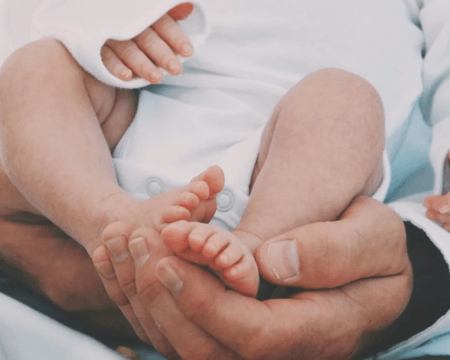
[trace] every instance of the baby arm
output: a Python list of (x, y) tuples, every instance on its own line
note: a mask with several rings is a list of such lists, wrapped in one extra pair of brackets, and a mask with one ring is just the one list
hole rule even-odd
[(193, 11), (193, 4), (185, 3), (174, 8), (131, 40), (119, 41), (110, 39), (104, 45), (101, 50), (102, 59), (105, 66), (113, 75), (122, 80), (127, 81), (131, 80), (134, 74), (154, 84), (161, 82), (163, 75), (158, 67), (163, 69), (172, 75), (177, 75), (181, 73), (182, 69), (182, 65), (176, 54), (180, 55), (187, 58), (193, 54), (194, 49), (188, 38), (179, 26), (176, 21), (186, 18)]

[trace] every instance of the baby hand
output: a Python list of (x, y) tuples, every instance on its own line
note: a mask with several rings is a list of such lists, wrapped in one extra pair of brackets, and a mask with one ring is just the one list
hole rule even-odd
[(192, 45), (187, 37), (175, 21), (185, 19), (192, 11), (194, 5), (186, 3), (178, 6), (171, 10), (160, 18), (156, 22), (132, 39), (123, 41), (111, 40), (106, 41), (105, 45), (101, 48), (101, 54), (103, 62), (106, 67), (113, 75), (122, 80), (127, 81), (131, 80), (134, 74), (139, 77), (143, 78), (153, 84), (156, 84), (162, 81), (163, 76), (158, 67), (165, 69), (169, 73), (176, 76), (182, 72), (182, 64), (176, 56), (178, 54), (184, 57), (188, 57), (192, 55), (194, 50)]

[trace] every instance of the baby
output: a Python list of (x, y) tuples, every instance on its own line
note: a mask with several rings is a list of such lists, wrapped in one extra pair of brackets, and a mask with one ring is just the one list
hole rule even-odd
[[(143, 238), (133, 234), (136, 223), (147, 227), (155, 240), (160, 238), (171, 250), (188, 261), (207, 266), (231, 288), (249, 296), (256, 296), (259, 284), (259, 275), (253, 252), (262, 242), (303, 224), (336, 219), (357, 195), (373, 195), (383, 181), (382, 158), (384, 146), (384, 116), (382, 103), (376, 91), (368, 82), (356, 75), (338, 69), (325, 69), (305, 77), (284, 96), (275, 108), (262, 133), (258, 134), (259, 151), (248, 186), (249, 200), (238, 226), (230, 231), (210, 224), (217, 207), (216, 197), (224, 189), (225, 179), (222, 170), (214, 165), (193, 179), (189, 185), (163, 193), (139, 202), (121, 189), (115, 180), (104, 138), (108, 139), (109, 150), (113, 150), (136, 114), (137, 100), (130, 91), (115, 90), (86, 75), (84, 83), (77, 86), (77, 73), (57, 78), (73, 84), (64, 88), (41, 89), (53, 98), (50, 105), (37, 104), (33, 111), (37, 114), (48, 109), (51, 115), (29, 116), (18, 109), (16, 115), (2, 116), (3, 138), (2, 149), (11, 180), (18, 187), (37, 209), (53, 220), (85, 247), (92, 256), (100, 237), (113, 258), (117, 249)], [(189, 56), (194, 52), (192, 46), (175, 21), (190, 14), (192, 5), (184, 4), (171, 11), (133, 39), (126, 41), (107, 41), (102, 50), (103, 62), (112, 74), (124, 80), (140, 76), (155, 85), (163, 80), (160, 68), (172, 75), (181, 74), (182, 66), (176, 55)], [(34, 126), (52, 132), (51, 152), (47, 135), (36, 134)], [(41, 162), (38, 169), (27, 158), (27, 147)], [(25, 161), (16, 161), (12, 170), (12, 159), (18, 156), (8, 139), (20, 150)], [(59, 206), (57, 198), (72, 204), (73, 212)], [(287, 267), (285, 273), (275, 274), (280, 279), (288, 279), (293, 270)], [(42, 168), (51, 176), (42, 181)], [(64, 67), (55, 64), (55, 79), (59, 68), (65, 73)], [(281, 257), (289, 258), (289, 251), (282, 250)], [(57, 156), (61, 161), (50, 160), (50, 156)], [(53, 51), (54, 45), (43, 44)], [(140, 104), (146, 101), (141, 93)]]

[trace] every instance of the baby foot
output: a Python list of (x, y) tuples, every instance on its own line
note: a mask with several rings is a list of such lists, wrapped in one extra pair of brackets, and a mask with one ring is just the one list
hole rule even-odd
[(163, 210), (161, 218), (158, 225), (163, 225), (181, 220), (210, 223), (209, 222), (213, 217), (217, 208), (216, 195), (223, 189), (224, 183), (224, 175), (222, 170), (216, 166), (212, 166), (203, 173), (191, 180), (190, 184), (180, 189), (170, 191), (159, 196), (172, 196), (172, 203)]
[(191, 183), (181, 188), (168, 191), (143, 201), (137, 201), (126, 194), (127, 199), (126, 202), (115, 202), (113, 197), (109, 203), (104, 205), (106, 209), (106, 214), (104, 217), (104, 222), (100, 228), (99, 235), (108, 225), (118, 221), (123, 221), (131, 223), (138, 224), (161, 231), (164, 225), (173, 221), (184, 220), (203, 222), (209, 222), (214, 215), (216, 208), (216, 195), (223, 189), (224, 183), (224, 175), (222, 170), (216, 166), (212, 166), (191, 181)]
[(161, 233), (161, 237), (166, 245), (179, 256), (187, 260), (200, 265), (206, 265), (212, 270), (231, 288), (243, 294), (250, 296), (255, 297), (259, 286), (259, 278), (258, 269), (253, 255), (248, 246), (235, 235), (233, 233), (212, 225), (182, 221), (178, 221), (167, 225)]

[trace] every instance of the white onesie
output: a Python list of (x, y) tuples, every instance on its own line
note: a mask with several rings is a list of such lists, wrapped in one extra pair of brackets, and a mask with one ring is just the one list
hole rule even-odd
[[(184, 64), (184, 73), (176, 77), (167, 76), (161, 86), (150, 86), (141, 92), (138, 111), (134, 121), (114, 152), (114, 161), (120, 185), (139, 200), (188, 183), (192, 177), (214, 164), (221, 166), (225, 171), (226, 188), (218, 197), (218, 213), (213, 221), (229, 229), (237, 225), (247, 204), (250, 178), (258, 152), (261, 133), (275, 105), (288, 90), (309, 73), (324, 67), (339, 67), (358, 74), (372, 82), (382, 96), (386, 110), (388, 137), (399, 130), (412, 111), (422, 89), (420, 76), (421, 58), (417, 56), (417, 49), (422, 44), (418, 29), (411, 24), (409, 13), (402, 1), (382, 0), (359, 1), (351, 0), (311, 2), (307, 1), (279, 1), (274, 8), (273, 1), (212, 0), (208, 2), (208, 9), (197, 2), (195, 14), (184, 22), (183, 26), (197, 47), (209, 32), (205, 18), (211, 21), (211, 33), (205, 44), (197, 48), (195, 56)], [(132, 7), (139, 15), (132, 12), (108, 14), (100, 13), (100, 5), (87, 4), (88, 14), (83, 20), (83, 25), (75, 24), (77, 17), (72, 14), (80, 8), (71, 2), (73, 9), (58, 21), (68, 22), (65, 28), (54, 33), (50, 32), (51, 12), (43, 6), (37, 16), (39, 26), (36, 31), (38, 37), (49, 35), (59, 37), (84, 67), (105, 82), (125, 87), (138, 87), (143, 85), (144, 79), (125, 83), (110, 75), (101, 63), (99, 49), (107, 38), (125, 39), (134, 36), (173, 6), (176, 1), (158, 1), (154, 7), (135, 0)], [(379, 197), (382, 201), (389, 183), (389, 167), (385, 166), (385, 183)], [(151, 21), (146, 9), (153, 9)], [(105, 10), (112, 13), (114, 2)], [(145, 9), (137, 12), (137, 2)], [(378, 21), (384, 17), (382, 26)]]

